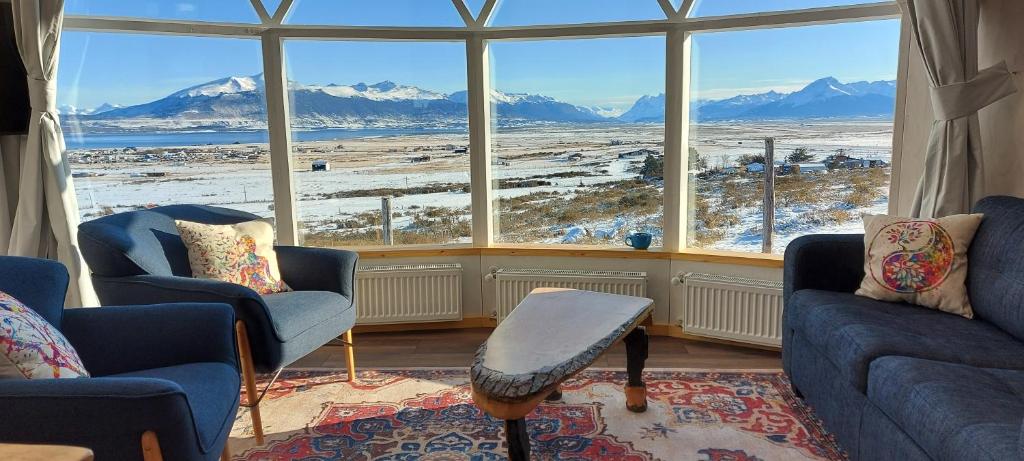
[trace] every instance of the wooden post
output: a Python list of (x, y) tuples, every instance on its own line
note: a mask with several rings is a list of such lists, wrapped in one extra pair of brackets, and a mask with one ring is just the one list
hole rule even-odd
[(382, 197), (382, 219), (383, 237), (384, 245), (394, 245), (392, 223), (392, 214), (391, 197)]
[(775, 209), (774, 158), (774, 138), (768, 137), (765, 141), (764, 195), (763, 200), (762, 241), (762, 253), (772, 253), (772, 239), (774, 230), (775, 218), (774, 213)]

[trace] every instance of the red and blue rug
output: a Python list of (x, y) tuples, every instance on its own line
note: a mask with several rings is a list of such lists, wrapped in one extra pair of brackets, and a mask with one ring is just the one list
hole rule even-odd
[[(590, 370), (563, 384), (563, 400), (543, 404), (527, 417), (533, 460), (687, 460), (712, 461), (845, 460), (841, 451), (805, 405), (793, 395), (784, 376), (778, 372), (645, 371), (649, 405), (647, 413), (637, 414), (626, 411), (623, 390), (625, 372)], [(485, 415), (471, 400), (466, 368), (360, 371), (357, 384), (347, 383), (344, 371), (287, 371), (268, 393), (261, 406), (267, 439), (263, 446), (255, 446), (248, 412), (240, 411), (229, 443), (236, 460), (376, 460), (399, 461), (484, 461), (507, 459), (502, 422)]]

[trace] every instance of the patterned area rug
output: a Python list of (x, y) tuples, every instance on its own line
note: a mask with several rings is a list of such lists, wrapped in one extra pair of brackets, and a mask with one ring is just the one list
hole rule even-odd
[[(684, 460), (717, 461), (831, 460), (845, 459), (839, 448), (812, 415), (810, 409), (794, 397), (783, 374), (777, 372), (645, 371), (649, 392), (647, 413), (637, 414), (627, 412), (622, 389), (627, 375), (619, 371), (587, 370), (564, 384), (562, 401), (543, 404), (527, 417), (533, 460)], [(263, 446), (255, 447), (248, 411), (240, 410), (230, 441), (235, 460), (307, 460), (482, 461), (507, 459), (502, 423), (484, 414), (471, 401), (467, 369), (363, 370), (356, 384), (347, 383), (344, 371), (287, 371), (266, 395), (261, 407), (267, 439)]]

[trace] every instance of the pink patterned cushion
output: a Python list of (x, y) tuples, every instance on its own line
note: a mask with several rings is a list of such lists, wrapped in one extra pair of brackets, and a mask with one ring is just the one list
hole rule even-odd
[(0, 291), (0, 379), (32, 379), (88, 377), (89, 375), (77, 353), (62, 334), (34, 311), (9, 294)]

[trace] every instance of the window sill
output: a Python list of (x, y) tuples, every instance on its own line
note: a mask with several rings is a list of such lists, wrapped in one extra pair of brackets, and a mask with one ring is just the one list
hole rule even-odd
[(485, 256), (528, 256), (630, 259), (676, 260), (760, 267), (779, 268), (783, 267), (783, 256), (718, 250), (688, 249), (678, 252), (668, 252), (657, 248), (649, 250), (636, 250), (628, 248), (575, 245), (520, 245), (496, 244), (489, 247), (475, 247), (471, 245), (417, 245), (393, 247), (361, 247), (347, 248), (358, 253), (365, 259), (387, 259), (425, 257)]

